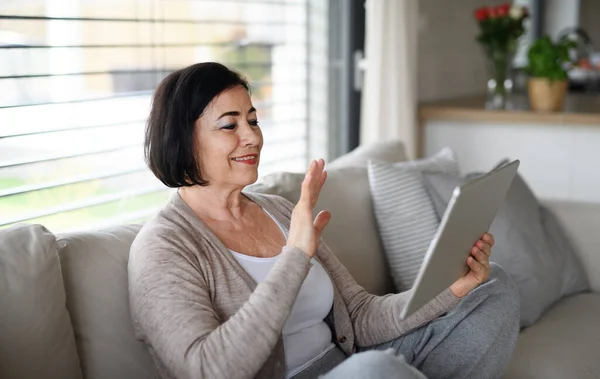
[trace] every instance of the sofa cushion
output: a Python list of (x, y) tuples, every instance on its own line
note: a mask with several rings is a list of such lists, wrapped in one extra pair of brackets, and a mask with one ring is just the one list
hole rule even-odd
[(75, 379), (82, 378), (71, 321), (67, 310), (63, 281), (55, 236), (41, 225), (23, 225), (14, 226), (0, 231), (0, 377), (26, 379), (42, 378), (59, 379)]
[[(520, 313), (522, 327), (530, 325), (537, 321), (543, 312), (562, 297), (588, 288), (586, 276), (563, 231), (557, 223), (555, 218), (548, 210), (541, 208), (535, 196), (519, 173), (513, 181), (489, 231), (494, 235), (496, 242), (490, 259), (503, 267), (515, 281), (519, 289), (521, 306)], [(439, 175), (426, 174), (424, 178), (433, 196), (439, 196), (444, 202), (434, 202), (441, 217), (445, 209), (455, 187), (466, 179)]]
[(134, 337), (129, 311), (127, 265), (130, 246), (140, 228), (137, 224), (97, 231), (66, 233), (57, 236), (60, 247), (59, 254), (61, 260), (67, 298), (67, 306), (71, 315), (83, 373), (86, 379), (123, 378), (150, 378), (156, 376), (153, 362), (144, 344)]
[(558, 224), (562, 227), (575, 252), (580, 260), (589, 280), (590, 287), (593, 291), (600, 292), (600, 245), (598, 242), (598, 231), (600, 228), (600, 203), (583, 202), (559, 200), (545, 200), (544, 205), (556, 216)]
[(426, 159), (407, 162), (388, 163), (376, 161), (369, 161), (368, 171), (370, 187), (378, 228), (397, 291), (405, 291), (411, 288), (416, 278), (429, 245), (438, 227), (437, 215), (422, 181), (421, 172), (439, 172), (459, 176), (458, 164), (451, 149), (444, 149), (437, 154)]
[(600, 293), (583, 293), (564, 298), (550, 309), (538, 322), (521, 332), (513, 356), (504, 378), (513, 379), (526, 378), (530, 379), (597, 378), (600, 372), (600, 361), (599, 357), (600, 343)]
[[(328, 178), (322, 190), (315, 210), (315, 214), (324, 209), (329, 210), (332, 214), (332, 219), (323, 233), (322, 238), (340, 260), (348, 269), (359, 284), (371, 293), (382, 295), (393, 290), (381, 244), (375, 223), (368, 181), (366, 165), (369, 156), (375, 156), (381, 159), (405, 159), (404, 150), (400, 141), (389, 141), (358, 148), (346, 155), (327, 165)], [(278, 172), (264, 177), (257, 184), (247, 187), (246, 191), (274, 194), (284, 197), (294, 203), (299, 200), (301, 183), (304, 177), (304, 173), (294, 173)]]

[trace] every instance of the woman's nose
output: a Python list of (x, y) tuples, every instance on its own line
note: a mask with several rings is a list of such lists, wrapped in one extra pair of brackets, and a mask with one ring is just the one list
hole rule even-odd
[(241, 133), (241, 141), (243, 145), (259, 145), (261, 138), (261, 132), (259, 127), (253, 126), (246, 122), (243, 127), (238, 129)]

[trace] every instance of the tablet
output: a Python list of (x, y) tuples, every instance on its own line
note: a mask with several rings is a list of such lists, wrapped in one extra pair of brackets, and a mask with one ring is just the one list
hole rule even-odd
[(469, 268), (465, 262), (475, 242), (481, 238), (483, 234), (489, 231), (498, 209), (504, 198), (516, 174), (520, 162), (516, 160), (456, 187), (436, 233), (430, 244), (414, 284), (412, 292), (400, 315), (401, 319), (404, 319), (419, 309), (468, 272)]

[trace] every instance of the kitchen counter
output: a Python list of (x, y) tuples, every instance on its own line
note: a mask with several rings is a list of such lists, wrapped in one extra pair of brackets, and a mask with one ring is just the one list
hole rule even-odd
[(484, 95), (438, 101), (420, 104), (419, 111), (420, 124), (427, 120), (442, 119), (446, 120), (485, 121), (490, 121), (512, 123), (530, 122), (548, 124), (562, 124), (569, 123), (595, 125), (600, 127), (600, 95), (572, 94), (567, 95), (563, 111), (550, 113), (533, 112), (529, 107), (527, 96), (523, 94), (515, 94), (511, 97), (512, 109), (498, 110), (486, 109)]

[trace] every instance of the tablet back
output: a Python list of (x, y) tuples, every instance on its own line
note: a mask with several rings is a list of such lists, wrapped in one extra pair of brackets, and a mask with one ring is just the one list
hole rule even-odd
[(484, 233), (489, 231), (498, 209), (504, 198), (516, 174), (520, 162), (516, 160), (467, 182), (456, 188), (436, 233), (429, 247), (414, 284), (412, 295), (401, 313), (401, 319), (405, 318), (420, 308), (452, 284), (460, 277), (465, 275), (469, 269), (465, 262), (474, 244)]

